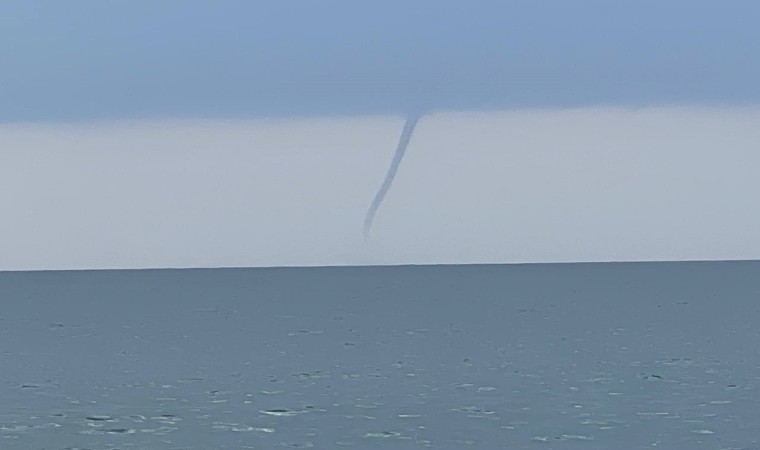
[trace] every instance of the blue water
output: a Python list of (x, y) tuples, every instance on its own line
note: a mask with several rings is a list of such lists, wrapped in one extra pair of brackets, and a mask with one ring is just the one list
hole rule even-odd
[(430, 448), (611, 449), (760, 449), (760, 301), (760, 262), (712, 262), (708, 263), (661, 263), (333, 268), (35, 272), (0, 272), (0, 449)]

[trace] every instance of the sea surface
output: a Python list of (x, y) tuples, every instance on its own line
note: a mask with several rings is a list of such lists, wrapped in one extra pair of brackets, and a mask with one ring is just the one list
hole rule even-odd
[(760, 449), (760, 262), (577, 264), (37, 272), (0, 272), (0, 449), (256, 449), (296, 448), (421, 449)]

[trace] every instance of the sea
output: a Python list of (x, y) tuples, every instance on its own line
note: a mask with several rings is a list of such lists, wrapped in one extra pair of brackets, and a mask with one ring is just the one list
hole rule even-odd
[(0, 449), (356, 449), (665, 449), (760, 450), (760, 262), (756, 261), (694, 262), (156, 270), (0, 272)]

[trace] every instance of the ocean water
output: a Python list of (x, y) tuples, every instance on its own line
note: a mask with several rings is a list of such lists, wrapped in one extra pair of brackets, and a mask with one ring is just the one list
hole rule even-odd
[(760, 262), (704, 262), (696, 263), (656, 263), (183, 270), (36, 272), (0, 272), (0, 449), (271, 449), (275, 448), (446, 449), (760, 449)]

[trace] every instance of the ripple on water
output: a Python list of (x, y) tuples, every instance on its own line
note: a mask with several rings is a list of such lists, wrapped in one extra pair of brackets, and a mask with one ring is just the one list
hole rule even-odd
[(455, 408), (450, 409), (450, 411), (458, 412), (466, 414), (467, 417), (476, 418), (481, 418), (491, 416), (495, 414), (495, 411), (484, 409), (479, 408), (475, 406), (465, 406), (467, 407)]
[(104, 422), (109, 421), (107, 422), (114, 421), (112, 417), (104, 415), (92, 415), (86, 417), (87, 420), (97, 422)]
[(219, 431), (246, 432), (253, 432), (274, 433), (276, 429), (269, 427), (258, 427), (236, 423), (224, 422), (214, 422), (212, 425), (212, 430)]
[(111, 428), (105, 429), (93, 428), (82, 430), (81, 429), (80, 434), (91, 435), (101, 435), (110, 434), (114, 435), (127, 434), (134, 434), (141, 430), (139, 430), (132, 428)]
[(288, 417), (306, 413), (310, 411), (306, 410), (299, 410), (277, 409), (270, 409), (268, 410), (260, 410), (259, 413), (272, 416), (283, 417)]
[(57, 423), (50, 422), (48, 423), (43, 423), (27, 425), (21, 424), (0, 424), (0, 432), (17, 433), (24, 432), (36, 429), (58, 428), (62, 426)]
[(401, 433), (393, 431), (381, 431), (379, 432), (369, 432), (364, 435), (364, 437), (379, 438), (386, 438), (401, 437)]
[(595, 439), (591, 436), (568, 434), (560, 434), (562, 435), (550, 436), (532, 436), (531, 440), (540, 442), (563, 441), (592, 441)]

